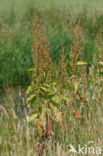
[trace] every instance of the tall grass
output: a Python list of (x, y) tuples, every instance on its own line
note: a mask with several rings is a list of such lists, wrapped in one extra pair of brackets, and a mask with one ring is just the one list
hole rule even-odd
[[(103, 19), (102, 10), (95, 13), (95, 9), (97, 5), (97, 1), (88, 2), (86, 1), (66, 1), (68, 0), (62, 1), (40, 1), (42, 0), (36, 1), (27, 1), (21, 0), (23, 1), (4, 1), (0, 1), (0, 35), (2, 36), (0, 39), (0, 68), (0, 82), (0, 86), (6, 85), (7, 80), (10, 85), (15, 85), (19, 84), (24, 85), (29, 84), (31, 80), (31, 76), (26, 69), (32, 65), (31, 46), (32, 48), (32, 30), (33, 32), (32, 23), (34, 14), (34, 9), (35, 9), (39, 17), (42, 21), (46, 30), (47, 37), (51, 44), (50, 45), (52, 59), (57, 62), (59, 57), (62, 46), (65, 46), (66, 52), (70, 51), (71, 44), (70, 39), (68, 35), (75, 27), (80, 19), (80, 24), (83, 29), (83, 32), (85, 36), (85, 40), (81, 46), (85, 57), (85, 60), (89, 62), (93, 60), (94, 53), (98, 51), (95, 45), (95, 40), (100, 32), (102, 35), (102, 27)], [(98, 2), (98, 7), (101, 8), (102, 6), (102, 2)], [(86, 10), (85, 4), (89, 5), (90, 10)], [(78, 8), (76, 12), (76, 7)]]

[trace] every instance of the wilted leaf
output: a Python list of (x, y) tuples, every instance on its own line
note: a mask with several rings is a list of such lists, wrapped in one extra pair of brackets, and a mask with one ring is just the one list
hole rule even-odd
[(55, 111), (55, 107), (56, 108), (51, 102), (50, 104), (50, 108), (51, 106), (52, 111)]
[(44, 128), (43, 127), (43, 122), (39, 119), (35, 118), (35, 120), (34, 124), (38, 127)]
[(73, 112), (76, 117), (80, 120), (82, 119), (82, 117), (80, 113), (73, 107)]
[(42, 136), (44, 135), (43, 128), (39, 127), (38, 126), (39, 135)]
[(51, 130), (51, 135), (54, 136), (56, 134), (52, 131)]
[(50, 104), (50, 106), (52, 110), (52, 112), (53, 112), (55, 116), (55, 120), (58, 122), (61, 122), (62, 120), (62, 112), (58, 111), (60, 110), (56, 108), (58, 107), (56, 107), (52, 104)]
[(99, 65), (103, 66), (103, 62), (99, 62)]
[(80, 92), (77, 92), (77, 94), (79, 98), (81, 101), (85, 101), (83, 97)]
[(60, 122), (62, 121), (62, 112), (60, 112), (60, 111), (56, 109), (55, 114), (57, 121)]

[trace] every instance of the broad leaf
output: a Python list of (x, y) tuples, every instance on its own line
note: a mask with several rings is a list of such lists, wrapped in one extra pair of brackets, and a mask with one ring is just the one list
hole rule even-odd
[(36, 118), (37, 118), (38, 114), (37, 116), (37, 113), (33, 113), (35, 114), (31, 115), (28, 121), (29, 122), (30, 122)]
[(77, 65), (87, 65), (88, 63), (83, 61), (79, 61), (78, 60)]

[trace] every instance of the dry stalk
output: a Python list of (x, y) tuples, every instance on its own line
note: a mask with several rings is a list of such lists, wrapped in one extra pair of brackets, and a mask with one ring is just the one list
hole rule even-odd
[(44, 73), (48, 74), (47, 75), (46, 79), (48, 79), (50, 75), (50, 71), (52, 70), (53, 72), (53, 66), (52, 61), (50, 57), (50, 53), (49, 46), (48, 42), (46, 38), (46, 34), (43, 30), (43, 28), (42, 24), (39, 20), (37, 16), (35, 14), (35, 17), (33, 23), (33, 30), (34, 28), (33, 35), (33, 43), (32, 50), (33, 60), (35, 65), (35, 69), (34, 73), (37, 75), (39, 75), (40, 80), (42, 80), (44, 76)]
[(9, 118), (9, 116), (6, 110), (3, 106), (0, 106), (0, 109), (7, 118), (8, 120)]
[(80, 20), (76, 27), (76, 30), (72, 32), (74, 32), (75, 39), (74, 40), (72, 36), (71, 39), (71, 43), (72, 41), (71, 50), (69, 54), (69, 56), (70, 60), (69, 58), (70, 64), (70, 65), (74, 72), (76, 69), (76, 65), (78, 60), (81, 53), (81, 45), (83, 38), (81, 38), (81, 35), (82, 31), (80, 25)]

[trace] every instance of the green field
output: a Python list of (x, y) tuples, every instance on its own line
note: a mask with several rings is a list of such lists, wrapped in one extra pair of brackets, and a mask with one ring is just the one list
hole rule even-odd
[[(22, 1), (4, 1), (0, 0), (0, 35), (2, 36), (0, 39), (0, 66), (3, 66), (0, 70), (0, 85), (5, 85), (6, 81), (8, 81), (10, 85), (22, 84), (26, 84), (30, 82), (31, 76), (27, 73), (26, 69), (32, 65), (31, 53), (32, 39), (32, 23), (34, 15), (34, 10), (37, 11), (37, 14), (44, 24), (44, 26), (47, 30), (47, 37), (51, 44), (51, 52), (52, 58), (58, 62), (58, 58), (60, 54), (60, 50), (63, 44), (67, 49), (67, 52), (71, 47), (67, 45), (70, 44), (70, 39), (67, 33), (71, 31), (76, 24), (80, 20), (83, 29), (84, 35), (85, 40), (83, 44), (85, 59), (92, 62), (92, 56), (96, 51), (95, 43), (96, 37), (102, 30), (103, 21), (102, 10), (103, 2), (99, 0), (92, 0), (91, 2), (87, 1), (66, 1), (68, 0), (63, 1), (59, 0), (60, 1), (50, 1), (52, 0), (47, 1), (43, 0), (44, 1)], [(88, 52), (91, 51), (91, 54)]]
[(96, 10), (102, 12), (103, 4), (102, 0), (90, 0), (92, 1), (86, 0), (82, 1), (82, 0), (57, 0), (59, 1), (53, 0), (54, 1), (50, 0), (42, 0), (44, 1), (38, 0), (39, 1), (33, 0), (28, 0), (30, 1), (26, 0), (20, 0), (22, 1), (15, 0), (15, 2), (12, 0), (7, 0), (9, 1), (5, 0), (6, 1), (1, 0), (0, 3), (0, 10), (4, 12), (5, 11), (9, 12), (11, 8), (11, 7), (15, 6), (14, 7), (18, 13), (25, 12), (25, 8), (26, 10), (30, 4), (33, 7), (37, 8), (41, 10), (48, 9), (52, 7), (56, 8), (57, 9), (64, 9), (71, 8), (71, 6), (74, 10), (77, 9), (79, 11), (83, 9), (83, 7), (87, 6), (88, 7), (88, 11), (92, 12), (92, 11), (94, 12)]
[[(32, 65), (31, 53), (32, 39), (32, 23), (34, 15), (34, 10), (37, 11), (38, 16), (43, 22), (47, 30), (47, 36), (50, 41), (51, 45), (51, 52), (52, 58), (58, 62), (58, 58), (60, 54), (60, 50), (63, 44), (67, 48), (67, 52), (71, 46), (67, 47), (70, 43), (70, 39), (67, 33), (71, 31), (78, 21), (80, 20), (83, 30), (85, 37), (85, 41), (83, 47), (84, 54), (86, 60), (90, 61), (94, 52), (96, 51), (95, 43), (96, 37), (102, 30), (103, 21), (102, 10), (103, 2), (99, 0), (98, 1), (94, 0), (90, 1), (72, 1), (74, 0), (68, 2), (67, 0), (63, 1), (62, 0), (56, 1), (50, 1), (52, 0), (47, 1), (43, 0), (44, 1), (31, 1), (33, 0), (27, 1), (11, 1), (13, 0), (8, 1), (4, 1), (0, 0), (0, 35), (2, 36), (0, 39), (0, 66), (3, 68), (0, 68), (0, 86), (4, 85), (8, 81), (10, 85), (22, 84), (26, 84), (30, 82), (31, 76), (27, 73), (26, 69)], [(91, 51), (91, 54), (88, 52)]]

